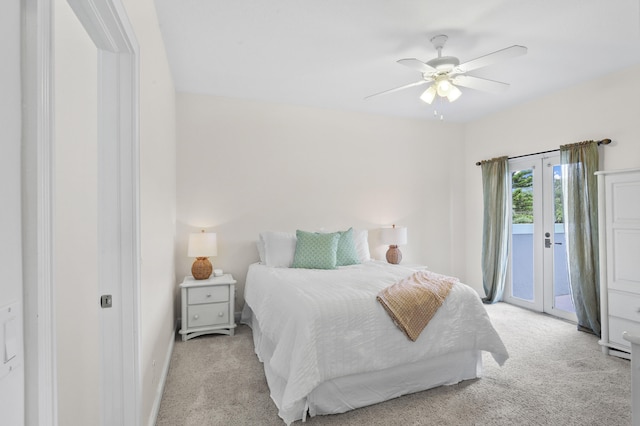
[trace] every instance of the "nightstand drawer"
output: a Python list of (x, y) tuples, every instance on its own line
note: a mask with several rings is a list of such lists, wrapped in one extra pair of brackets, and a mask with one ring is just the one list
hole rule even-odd
[(188, 308), (188, 327), (193, 328), (209, 326), (220, 324), (229, 324), (229, 302), (226, 303), (203, 304), (190, 306)]
[(188, 290), (188, 305), (199, 304), (204, 304), (218, 302), (229, 302), (229, 287), (225, 285), (226, 286), (213, 286), (190, 288)]

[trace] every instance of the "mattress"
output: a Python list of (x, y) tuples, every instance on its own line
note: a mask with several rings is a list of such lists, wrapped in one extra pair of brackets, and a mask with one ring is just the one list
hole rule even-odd
[[(332, 270), (313, 270), (267, 267), (258, 263), (250, 266), (245, 286), (245, 307), (243, 321), (253, 327), (256, 354), (263, 363), (272, 398), (279, 409), (279, 414), (287, 424), (304, 417), (307, 410), (311, 415), (345, 411), (345, 402), (338, 408), (317, 403), (318, 395), (337, 394), (330, 386), (349, 384), (353, 378), (379, 375), (384, 378), (385, 371), (425, 365), (423, 377), (429, 377), (428, 371), (441, 360), (459, 356), (465, 372), (461, 377), (449, 373), (443, 378), (425, 379), (431, 387), (454, 382), (477, 376), (480, 351), (488, 351), (501, 366), (509, 356), (506, 349), (492, 325), (477, 293), (465, 284), (456, 284), (443, 304), (415, 342), (411, 342), (395, 324), (375, 298), (379, 291), (413, 273), (414, 269), (375, 261)], [(391, 393), (392, 397), (425, 388), (422, 382), (415, 390), (400, 383), (400, 389)], [(365, 394), (361, 399), (367, 404), (371, 400)], [(448, 365), (446, 369), (454, 373), (455, 367)], [(352, 408), (352, 402), (347, 401), (346, 409)], [(348, 393), (358, 392), (356, 385)]]

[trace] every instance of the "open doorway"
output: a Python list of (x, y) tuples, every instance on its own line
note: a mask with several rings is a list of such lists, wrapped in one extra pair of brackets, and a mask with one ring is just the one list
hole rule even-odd
[[(26, 410), (28, 424), (58, 424), (59, 384), (63, 379), (55, 354), (61, 350), (75, 350), (57, 344), (57, 329), (59, 316), (75, 312), (76, 321), (82, 321), (86, 311), (99, 317), (94, 332), (98, 336), (100, 360), (98, 389), (100, 413), (92, 413), (90, 424), (139, 424), (140, 375), (139, 370), (139, 296), (138, 141), (138, 81), (137, 44), (122, 4), (117, 0), (70, 0), (66, 2), (24, 1), (24, 85), (25, 113), (23, 165), (23, 236), (25, 257), (35, 264), (24, 275), (25, 301), (25, 348), (27, 369), (30, 373), (26, 378)], [(55, 220), (56, 190), (55, 115), (56, 109), (54, 37), (54, 8), (70, 7), (94, 48), (92, 72), (96, 82), (97, 101), (93, 108), (97, 123), (96, 147), (97, 153), (91, 172), (96, 176), (93, 187), (96, 197), (95, 222), (97, 290), (80, 303), (70, 304), (62, 313), (56, 297), (59, 277), (55, 273), (56, 246), (60, 232), (83, 232), (82, 226), (60, 230)], [(100, 300), (98, 294), (113, 294), (114, 309), (95, 312)], [(74, 276), (75, 285), (82, 286), (82, 276)], [(79, 367), (73, 374), (83, 374)]]

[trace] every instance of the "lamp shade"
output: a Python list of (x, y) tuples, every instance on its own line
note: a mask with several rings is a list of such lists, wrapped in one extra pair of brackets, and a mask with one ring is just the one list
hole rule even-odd
[(456, 86), (452, 84), (448, 92), (447, 97), (450, 102), (454, 102), (456, 100), (460, 97), (462, 93)]
[(407, 227), (396, 227), (394, 224), (392, 227), (386, 228), (381, 228), (381, 243), (389, 245), (403, 245), (407, 243)]
[(426, 89), (420, 97), (421, 100), (429, 104), (431, 104), (433, 101), (436, 95), (436, 90), (433, 84), (428, 89)]
[(217, 238), (215, 233), (207, 233), (203, 231), (200, 233), (192, 233), (189, 235), (188, 248), (188, 257), (202, 257), (217, 256)]
[(438, 80), (437, 80), (436, 84), (437, 88), (437, 94), (442, 97), (446, 97), (451, 89), (452, 85), (450, 81), (446, 78)]

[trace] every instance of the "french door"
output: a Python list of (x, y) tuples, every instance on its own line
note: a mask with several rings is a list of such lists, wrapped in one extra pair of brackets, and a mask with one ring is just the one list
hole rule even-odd
[(562, 198), (562, 170), (558, 153), (551, 153), (510, 160), (509, 165), (511, 180), (511, 219), (509, 272), (505, 292), (505, 301), (520, 306), (566, 319), (576, 321), (575, 311), (569, 284), (564, 229), (564, 216)]

